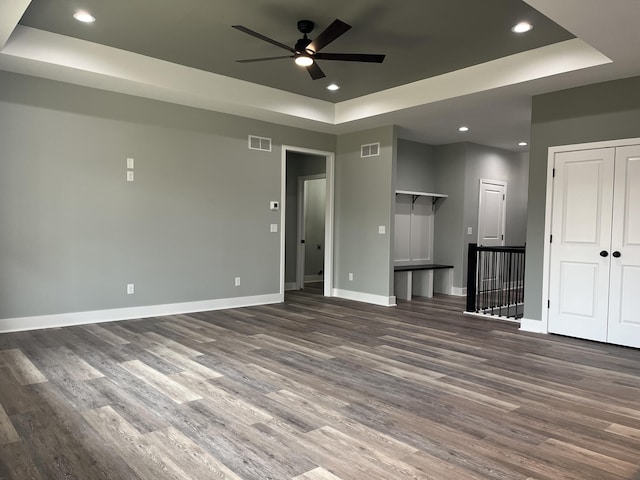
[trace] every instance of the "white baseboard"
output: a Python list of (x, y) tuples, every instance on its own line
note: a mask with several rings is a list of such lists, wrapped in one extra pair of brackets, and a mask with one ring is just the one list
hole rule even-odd
[(305, 275), (304, 279), (304, 283), (320, 282), (324, 280), (324, 276), (322, 275)]
[(284, 284), (285, 291), (296, 290), (297, 290), (297, 283), (295, 282), (289, 282)]
[(536, 320), (532, 319), (522, 318), (520, 321), (520, 330), (533, 333), (543, 333), (542, 328), (542, 320)]
[(158, 305), (70, 313), (5, 319), (0, 319), (0, 333), (4, 333), (78, 325), (125, 320), (208, 311), (268, 304), (284, 302), (284, 296), (280, 294), (263, 295), (210, 300)]
[(461, 287), (452, 287), (451, 290), (451, 295), (456, 296), (466, 296), (467, 294), (467, 288), (465, 287), (459, 288)]
[(396, 306), (396, 296), (384, 296), (352, 291), (334, 288), (332, 291), (332, 296), (351, 300), (383, 306)]

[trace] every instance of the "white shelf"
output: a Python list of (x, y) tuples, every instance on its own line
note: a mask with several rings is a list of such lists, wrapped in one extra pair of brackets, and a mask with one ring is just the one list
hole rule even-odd
[(446, 194), (434, 193), (424, 192), (412, 191), (396, 190), (395, 193), (398, 194), (403, 194), (415, 196), (427, 196), (439, 198), (446, 198), (449, 196)]

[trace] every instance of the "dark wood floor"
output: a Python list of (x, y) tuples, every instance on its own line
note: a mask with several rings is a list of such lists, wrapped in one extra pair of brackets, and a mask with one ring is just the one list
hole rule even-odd
[(288, 294), (286, 304), (0, 335), (0, 479), (256, 479), (336, 480), (417, 479), (457, 480), (480, 479), (595, 480), (640, 479), (640, 351), (554, 336), (519, 333), (515, 324), (460, 315), (462, 300), (449, 297), (418, 299), (389, 309), (336, 299), (324, 299), (310, 290)]

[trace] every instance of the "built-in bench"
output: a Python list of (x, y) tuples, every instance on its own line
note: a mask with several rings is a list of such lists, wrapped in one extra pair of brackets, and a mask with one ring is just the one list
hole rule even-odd
[(453, 269), (453, 265), (435, 264), (406, 264), (404, 265), (394, 265), (394, 291), (396, 298), (407, 300), (411, 300), (412, 295), (432, 298), (434, 290), (434, 271), (437, 270), (441, 271), (441, 277), (437, 291), (441, 293), (451, 294), (452, 279), (451, 274)]

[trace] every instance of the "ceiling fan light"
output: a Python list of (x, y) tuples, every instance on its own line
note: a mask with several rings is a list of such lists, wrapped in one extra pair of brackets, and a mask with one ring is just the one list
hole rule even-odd
[(296, 56), (294, 62), (298, 65), (303, 67), (307, 67), (313, 64), (313, 60), (310, 56), (304, 55), (299, 55), (297, 56)]

